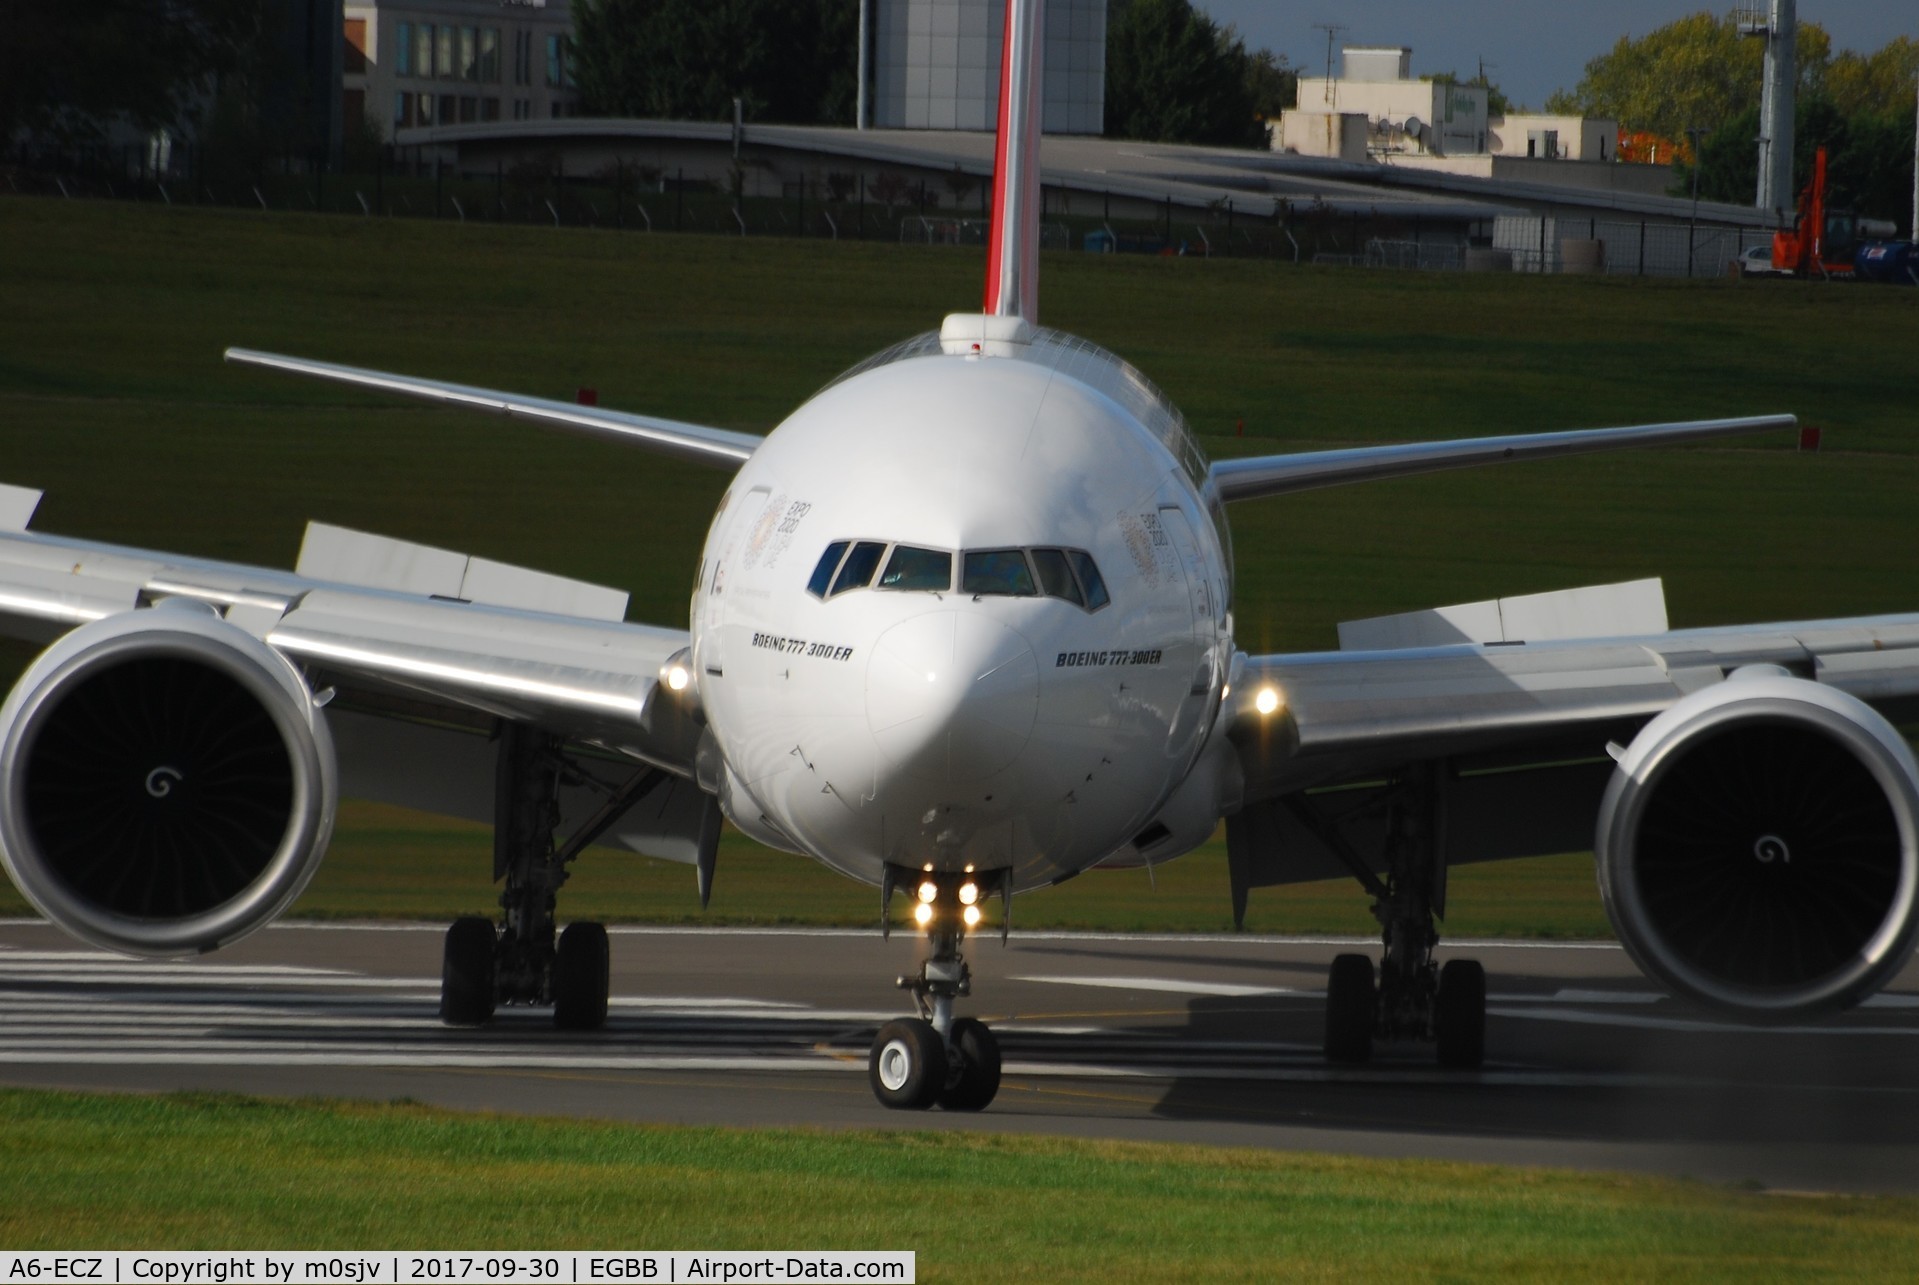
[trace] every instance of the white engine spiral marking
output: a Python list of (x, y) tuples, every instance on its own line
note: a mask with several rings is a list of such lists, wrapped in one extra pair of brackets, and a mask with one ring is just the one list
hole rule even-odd
[(166, 798), (170, 793), (174, 783), (183, 779), (183, 774), (176, 769), (164, 765), (154, 769), (146, 778), (145, 787), (149, 795), (155, 798)]

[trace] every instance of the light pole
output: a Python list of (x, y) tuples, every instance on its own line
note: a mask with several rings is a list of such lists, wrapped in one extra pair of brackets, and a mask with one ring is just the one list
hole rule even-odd
[(1692, 144), (1691, 178), (1692, 182), (1692, 208), (1689, 226), (1687, 273), (1688, 279), (1693, 278), (1696, 240), (1696, 230), (1699, 194), (1700, 138), (1707, 131), (1700, 127), (1693, 126), (1685, 130)]

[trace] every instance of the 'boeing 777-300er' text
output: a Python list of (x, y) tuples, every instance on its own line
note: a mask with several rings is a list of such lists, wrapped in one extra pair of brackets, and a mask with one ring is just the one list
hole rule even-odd
[(1237, 906), (1248, 887), (1350, 873), (1374, 900), (1384, 951), (1332, 960), (1326, 1007), (1326, 1055), (1363, 1061), (1378, 1039), (1427, 1039), (1445, 1066), (1478, 1066), (1484, 1054), (1485, 973), (1473, 960), (1433, 960), (1449, 864), (1593, 848), (1607, 912), (1637, 964), (1674, 992), (1743, 1019), (1792, 1020), (1857, 1004), (1904, 965), (1919, 927), (1919, 771), (1891, 722), (1919, 698), (1919, 615), (1669, 632), (1656, 584), (1610, 586), (1354, 623), (1335, 653), (1251, 656), (1236, 648), (1228, 507), (1316, 487), (1474, 465), (1787, 427), (1786, 415), (1273, 455), (1208, 463), (1177, 410), (1134, 368), (1095, 345), (1037, 326), (1039, 3), (1008, 3), (985, 306), (865, 361), (760, 436), (238, 349), (228, 359), (602, 435), (734, 471), (708, 533), (686, 628), (626, 624), (624, 594), (484, 560), (315, 524), (291, 573), (105, 546), (28, 531), (36, 491), (0, 489), (0, 622), (46, 646), (0, 709), (0, 848), (12, 880), (49, 919), (85, 941), (138, 956), (205, 953), (271, 921), (293, 902), (324, 855), (338, 796), (359, 795), (493, 821), (503, 922), (462, 918), (446, 934), (441, 1012), (449, 1024), (483, 1024), (500, 1004), (549, 1004), (562, 1027), (598, 1027), (607, 1012), (607, 934), (595, 923), (556, 929), (555, 896), (571, 862), (596, 843), (688, 861), (707, 893), (723, 817), (754, 838), (909, 899), (926, 941), (909, 987), (919, 1012), (880, 1029), (868, 1060), (873, 1092), (891, 1107), (984, 1108), (1001, 1080), (994, 1034), (954, 1005), (971, 991), (964, 938), (1012, 897), (1098, 866), (1167, 860), (1203, 842), (1224, 820)]

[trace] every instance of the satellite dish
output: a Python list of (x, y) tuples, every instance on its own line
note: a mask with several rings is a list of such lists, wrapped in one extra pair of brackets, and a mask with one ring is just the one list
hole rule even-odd
[(1403, 126), (1403, 130), (1406, 135), (1413, 138), (1419, 138), (1424, 128), (1422, 123), (1417, 116), (1407, 118)]

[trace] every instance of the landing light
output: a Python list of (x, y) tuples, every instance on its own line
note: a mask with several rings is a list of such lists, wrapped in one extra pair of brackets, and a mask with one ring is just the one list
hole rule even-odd
[(1259, 690), (1255, 699), (1256, 710), (1262, 715), (1269, 715), (1275, 712), (1283, 702), (1279, 691), (1276, 687), (1268, 686)]
[(938, 895), (938, 887), (933, 881), (929, 880), (922, 883), (917, 891), (920, 902), (929, 904), (936, 900)]
[(923, 927), (931, 921), (933, 914), (932, 906), (926, 902), (922, 902), (915, 906), (914, 916), (917, 923)]
[(959, 899), (963, 905), (972, 906), (978, 900), (979, 892), (977, 885), (969, 881), (961, 886), (958, 893)]
[(981, 912), (978, 906), (968, 904), (963, 911), (963, 919), (966, 926), (970, 928), (978, 925), (981, 919)]
[(687, 668), (678, 664), (668, 667), (666, 674), (666, 681), (669, 688), (676, 692), (684, 691), (689, 686), (691, 675)]

